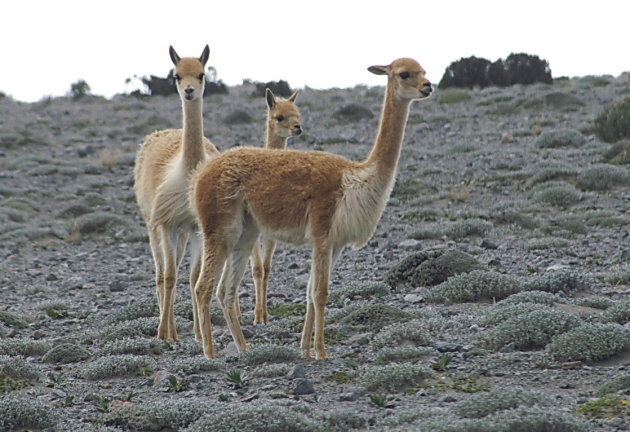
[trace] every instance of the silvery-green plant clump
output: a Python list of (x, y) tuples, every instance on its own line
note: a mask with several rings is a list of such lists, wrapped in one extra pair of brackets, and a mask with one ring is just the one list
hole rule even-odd
[(587, 190), (603, 191), (611, 189), (616, 186), (627, 186), (630, 182), (630, 174), (627, 168), (608, 164), (600, 164), (587, 167), (581, 171), (578, 177), (577, 182), (578, 187)]
[(152, 354), (157, 355), (161, 354), (165, 351), (164, 342), (154, 338), (138, 337), (123, 337), (125, 338), (116, 339), (106, 343), (102, 346), (100, 352), (106, 355), (123, 354), (146, 355)]
[(546, 273), (525, 282), (524, 287), (524, 291), (544, 291), (552, 293), (557, 293), (562, 292), (566, 294), (575, 291), (581, 291), (587, 289), (589, 285), (588, 279), (584, 276), (572, 270), (559, 270)]
[(323, 432), (327, 429), (323, 423), (309, 416), (309, 410), (303, 406), (296, 406), (289, 404), (281, 404), (277, 402), (258, 401), (246, 404), (238, 403), (218, 405), (214, 410), (205, 409), (207, 414), (181, 431), (184, 432), (206, 432), (210, 430), (214, 432)]
[(21, 318), (17, 315), (10, 312), (4, 311), (0, 311), (0, 322), (9, 327), (16, 329), (24, 329), (28, 328), (28, 322)]
[(560, 361), (581, 361), (590, 362), (607, 359), (614, 356), (630, 346), (630, 332), (622, 326), (618, 324), (585, 324), (566, 333), (556, 336), (547, 347), (546, 351), (550, 354), (553, 359)]
[(350, 301), (356, 298), (369, 299), (373, 299), (383, 297), (391, 292), (390, 286), (382, 282), (369, 282), (365, 283), (354, 283), (330, 293), (333, 301), (341, 307), (346, 301)]
[(582, 199), (582, 194), (571, 184), (563, 182), (555, 181), (553, 182), (546, 182), (541, 184), (534, 188), (531, 197), (532, 201), (536, 203), (546, 204), (558, 207), (568, 207), (577, 203)]
[(350, 312), (346, 314), (342, 313), (331, 318), (330, 322), (346, 325), (365, 330), (376, 331), (387, 325), (397, 322), (408, 320), (412, 318), (411, 314), (395, 306), (385, 303), (377, 302), (371, 303), (365, 303), (355, 308), (350, 308)]
[(12, 378), (32, 381), (36, 381), (40, 379), (42, 374), (39, 368), (21, 357), (1, 355), (0, 358), (0, 375), (8, 376)]
[(203, 372), (214, 372), (219, 371), (225, 368), (225, 363), (220, 360), (209, 360), (202, 355), (189, 358), (177, 358), (169, 360), (168, 365), (169, 370), (187, 375)]
[(206, 400), (198, 399), (194, 397), (183, 400), (162, 400), (152, 401), (127, 407), (114, 411), (107, 416), (107, 422), (119, 425), (124, 426), (126, 430), (180, 430), (202, 417), (207, 411), (221, 409), (217, 406), (213, 406)]
[(416, 319), (404, 322), (391, 324), (383, 328), (374, 338), (371, 343), (372, 346), (376, 351), (386, 347), (393, 348), (404, 346), (430, 346), (432, 343), (432, 338), (430, 338), (422, 320)]
[(473, 272), (452, 276), (446, 281), (432, 288), (426, 299), (432, 302), (443, 302), (447, 300), (458, 302), (468, 302), (500, 300), (520, 291), (522, 287), (519, 281), (511, 277), (490, 271), (478, 270), (471, 271)]
[(498, 302), (497, 305), (503, 305), (523, 303), (532, 303), (543, 304), (548, 306), (552, 306), (556, 303), (563, 303), (562, 299), (557, 295), (543, 291), (526, 291), (514, 294)]
[(29, 357), (40, 357), (50, 350), (50, 344), (46, 342), (28, 339), (7, 339), (3, 340), (0, 340), (0, 355), (8, 355), (15, 356), (17, 355)]
[(485, 429), (486, 432), (567, 432), (590, 432), (593, 426), (581, 416), (555, 409), (549, 406), (542, 407), (538, 406), (526, 407), (522, 406), (515, 409), (497, 412), (483, 419), (494, 425), (494, 429)]
[(536, 303), (523, 303), (507, 304), (499, 302), (491, 308), (487, 313), (478, 320), (478, 323), (482, 326), (494, 326), (509, 319), (515, 318), (518, 316), (541, 310), (550, 310), (550, 306), (543, 305)]
[(589, 297), (577, 299), (575, 302), (576, 305), (585, 307), (589, 307), (597, 309), (606, 309), (612, 306), (616, 302), (608, 297), (598, 296), (592, 296), (594, 297)]
[(155, 368), (155, 362), (150, 356), (141, 356), (122, 354), (124, 355), (114, 355), (101, 357), (89, 363), (82, 369), (81, 374), (84, 378), (91, 380), (105, 379), (107, 378), (136, 375), (147, 369), (151, 370)]
[(239, 360), (248, 365), (254, 366), (266, 363), (277, 363), (292, 362), (300, 358), (300, 353), (296, 348), (287, 346), (268, 344), (259, 344), (250, 346), (250, 350), (240, 355)]
[(533, 239), (528, 241), (527, 246), (527, 250), (538, 250), (561, 249), (566, 248), (570, 246), (570, 242), (566, 239), (558, 237), (542, 237), (544, 238)]
[(414, 363), (431, 356), (435, 356), (436, 352), (433, 348), (408, 346), (409, 347), (393, 348), (383, 348), (378, 351), (376, 355), (376, 363), (383, 365), (386, 364), (393, 363), (410, 362)]
[(541, 392), (537, 391), (528, 390), (518, 386), (512, 387), (498, 387), (486, 392), (477, 393), (454, 405), (453, 410), (459, 417), (476, 418), (482, 418), (494, 413), (523, 406), (530, 407), (536, 405), (547, 406), (551, 406), (554, 402), (553, 398)]
[(109, 315), (106, 320), (106, 324), (113, 324), (124, 321), (130, 321), (139, 318), (154, 317), (159, 316), (159, 310), (156, 298), (155, 297), (150, 297), (150, 298), (139, 300), (135, 300), (123, 307), (115, 311)]
[(369, 367), (363, 370), (359, 377), (359, 382), (370, 391), (378, 391), (395, 392), (403, 390), (410, 387), (415, 387), (419, 385), (425, 380), (433, 376), (433, 372), (429, 369), (421, 365), (404, 363), (406, 364), (393, 364), (382, 366), (375, 366)]
[(595, 395), (600, 397), (605, 395), (620, 392), (626, 392), (630, 391), (630, 373), (626, 373), (616, 377), (608, 381), (599, 387)]
[(552, 337), (565, 332), (581, 325), (582, 323), (581, 319), (574, 315), (557, 310), (548, 309), (538, 310), (523, 314), (508, 319), (502, 322), (482, 335), (482, 342), (488, 347), (494, 349), (499, 349), (511, 343), (515, 348), (524, 350), (531, 349), (542, 348), (551, 341)]
[(46, 405), (35, 399), (19, 396), (11, 395), (0, 398), (0, 429), (4, 431), (24, 430), (45, 429), (54, 427), (59, 422), (59, 411), (50, 406)]
[(602, 313), (602, 319), (607, 322), (614, 322), (620, 324), (625, 324), (630, 322), (630, 301), (617, 301)]
[(586, 139), (582, 133), (574, 129), (567, 129), (561, 130), (546, 131), (536, 138), (533, 145), (539, 148), (554, 148), (571, 146), (569, 147), (579, 147), (586, 143)]
[(361, 430), (367, 427), (367, 420), (365, 416), (352, 410), (336, 410), (324, 415), (324, 419), (328, 431), (335, 432), (344, 432), (356, 430)]
[(73, 344), (62, 344), (54, 347), (43, 356), (42, 361), (49, 363), (55, 363), (59, 364), (74, 363), (89, 359), (91, 356), (90, 352), (85, 348), (79, 345)]

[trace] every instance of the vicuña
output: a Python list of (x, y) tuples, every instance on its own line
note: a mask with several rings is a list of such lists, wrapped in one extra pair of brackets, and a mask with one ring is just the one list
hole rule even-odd
[(371, 66), (367, 70), (378, 75), (386, 75), (388, 79), (378, 133), (372, 150), (364, 161), (357, 162), (326, 152), (245, 148), (232, 149), (200, 166), (191, 182), (191, 203), (198, 218), (200, 231), (203, 238), (201, 272), (195, 287), (195, 298), (205, 357), (215, 358), (210, 317), (210, 301), (215, 288), (229, 328), (240, 353), (248, 348), (238, 319), (238, 288), (254, 245), (260, 233), (266, 238), (294, 244), (310, 243), (312, 247), (312, 263), (307, 292), (307, 308), (301, 341), (302, 353), (310, 359), (313, 340), (317, 359), (327, 358), (324, 342), (324, 321), (331, 269), (345, 246), (361, 247), (371, 238), (392, 191), (410, 105), (413, 100), (426, 98), (432, 93), (432, 87), (419, 63), (411, 58), (400, 58), (385, 66)]

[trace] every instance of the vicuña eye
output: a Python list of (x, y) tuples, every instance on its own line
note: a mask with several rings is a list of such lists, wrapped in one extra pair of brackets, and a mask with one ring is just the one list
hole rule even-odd
[(403, 79), (408, 79), (410, 76), (411, 75), (407, 72), (402, 72), (398, 75)]
[(181, 75), (180, 77), (177, 73), (174, 77), (178, 82), (181, 81)]
[(282, 122), (284, 120), (284, 116), (280, 115), (279, 115), (276, 117), (277, 121)]
[(205, 77), (205, 74), (199, 74), (198, 78), (201, 82)]

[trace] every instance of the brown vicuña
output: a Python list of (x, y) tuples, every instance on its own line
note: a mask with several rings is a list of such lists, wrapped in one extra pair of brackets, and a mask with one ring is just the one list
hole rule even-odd
[[(299, 108), (294, 104), (298, 94), (295, 92), (286, 100), (275, 97), (272, 91), (266, 88), (266, 100), (268, 108), (266, 126), (266, 134), (265, 149), (286, 149), (288, 138), (302, 134)], [(256, 296), (254, 324), (268, 323), (267, 298), (267, 290), (273, 255), (276, 245), (276, 240), (263, 237), (254, 245), (251, 256), (252, 274), (255, 286)]]
[[(205, 84), (205, 65), (209, 56), (209, 48), (206, 44), (200, 58), (181, 58), (171, 46), (169, 50), (170, 57), (175, 66), (174, 75), (183, 110), (183, 129), (173, 129), (158, 131), (147, 136), (136, 156), (134, 176), (135, 180), (134, 187), (138, 204), (148, 229), (150, 245), (155, 264), (157, 292), (160, 315), (160, 321), (157, 334), (160, 339), (178, 340), (173, 309), (178, 268), (190, 237), (191, 263), (190, 281), (192, 293), (199, 275), (201, 243), (196, 221), (190, 209), (188, 190), (191, 176), (200, 163), (220, 153), (213, 144), (203, 136), (202, 98)], [(197, 338), (201, 338), (196, 312), (196, 307), (193, 300), (194, 327)]]
[(191, 202), (197, 215), (203, 240), (201, 273), (194, 289), (205, 357), (215, 358), (210, 317), (210, 301), (215, 288), (229, 328), (239, 353), (246, 351), (247, 346), (239, 323), (236, 296), (251, 251), (260, 233), (269, 239), (296, 244), (310, 243), (312, 247), (312, 266), (307, 291), (307, 307), (301, 342), (302, 353), (310, 359), (313, 340), (317, 359), (327, 358), (324, 343), (324, 314), (328, 296), (330, 272), (343, 247), (349, 244), (356, 248), (363, 246), (372, 236), (392, 190), (410, 105), (413, 100), (428, 97), (433, 90), (423, 68), (412, 58), (400, 58), (386, 66), (371, 66), (367, 70), (378, 75), (387, 75), (388, 79), (378, 133), (372, 150), (364, 161), (356, 162), (325, 152), (244, 148), (231, 149), (200, 167), (191, 182)]

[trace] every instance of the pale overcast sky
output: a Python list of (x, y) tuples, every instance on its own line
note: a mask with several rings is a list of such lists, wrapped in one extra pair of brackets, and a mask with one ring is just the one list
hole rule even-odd
[(358, 84), (383, 85), (383, 79), (367, 72), (366, 67), (375, 64), (386, 64), (401, 56), (415, 57), (427, 71), (428, 78), (437, 83), (450, 62), (473, 55), (493, 61), (515, 52), (533, 54), (549, 61), (553, 76), (617, 75), (630, 70), (630, 52), (628, 48), (630, 0), (573, 1), (535, 0), (513, 2), (504, 0), (450, 1), (393, 0), (357, 1), (332, 0), (294, 1), (252, 0), (179, 1), (141, 0), (79, 1), (63, 0), (49, 1), (15, 0), (2, 3), (0, 91), (20, 101), (36, 101), (45, 96), (65, 95), (73, 82), (86, 80), (94, 94), (110, 97), (134, 89), (124, 84), (127, 78), (152, 74), (165, 77), (172, 65), (168, 55), (168, 46), (172, 44), (181, 56), (199, 56), (206, 42), (211, 48), (209, 64), (216, 68), (219, 78), (229, 85), (238, 85), (245, 79), (264, 81), (286, 79), (293, 88), (307, 86), (315, 88), (350, 87)]

